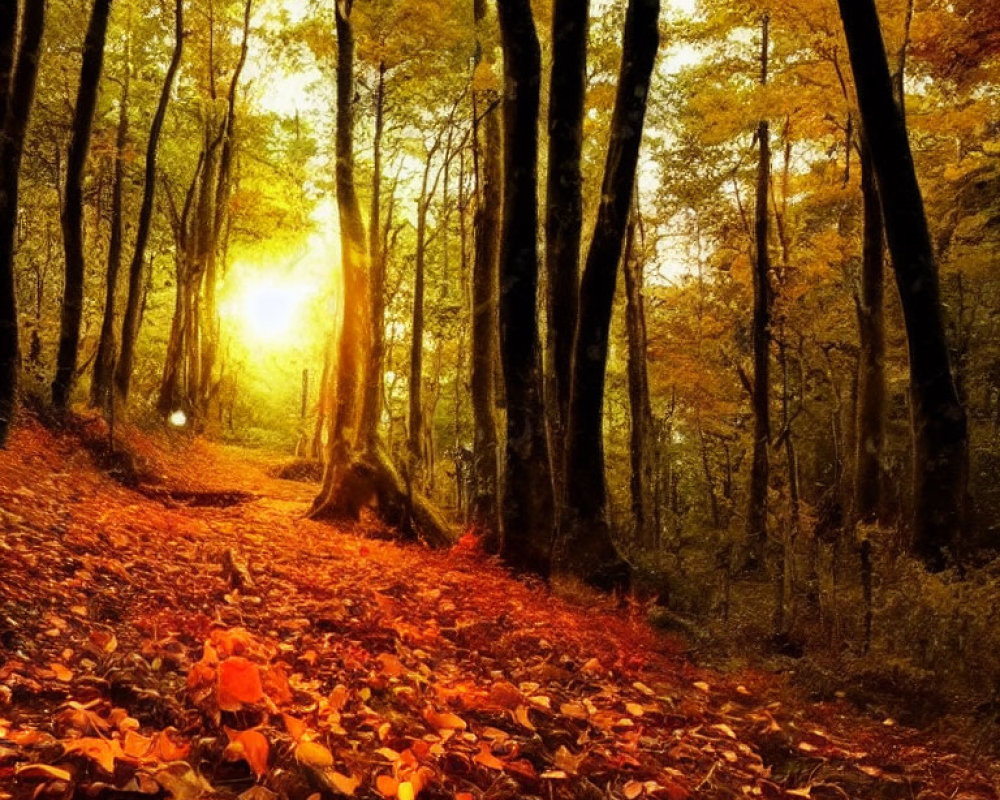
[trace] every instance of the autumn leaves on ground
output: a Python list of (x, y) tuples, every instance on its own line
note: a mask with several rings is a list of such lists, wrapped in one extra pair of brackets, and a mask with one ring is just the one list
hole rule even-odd
[(15, 432), (12, 448), (0, 452), (0, 504), (4, 533), (0, 566), (0, 798), (116, 798), (283, 797), (491, 798), (710, 797), (996, 797), (996, 776), (974, 752), (958, 755), (906, 728), (860, 717), (843, 704), (810, 704), (761, 674), (725, 675), (700, 670), (684, 659), (684, 642), (659, 635), (606, 600), (560, 599), (540, 585), (517, 581), (479, 552), (470, 534), (444, 554), (378, 539), (368, 530), (344, 530), (303, 519), (315, 487), (270, 477), (278, 463), (257, 455), (202, 442), (171, 442), (127, 435), (139, 482), (129, 489), (94, 465), (103, 432), (97, 419), (57, 435), (30, 419)]

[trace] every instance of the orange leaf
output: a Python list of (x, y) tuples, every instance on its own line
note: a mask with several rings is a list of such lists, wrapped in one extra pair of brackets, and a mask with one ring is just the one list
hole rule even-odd
[(287, 731), (295, 741), (301, 740), (306, 732), (307, 728), (306, 723), (287, 714), (282, 714), (282, 718), (284, 722)]
[(395, 798), (398, 790), (398, 783), (395, 778), (386, 774), (381, 774), (376, 779), (375, 785), (378, 792), (388, 799)]
[(424, 710), (424, 718), (431, 726), (438, 730), (450, 729), (451, 730), (465, 730), (467, 726), (466, 722), (461, 718), (454, 714), (449, 712), (437, 712), (430, 708)]
[(187, 758), (190, 750), (190, 745), (186, 743), (176, 744), (168, 734), (174, 728), (168, 728), (167, 731), (160, 732), (155, 735), (151, 755), (161, 761), (166, 762), (181, 761)]
[(336, 789), (343, 794), (350, 796), (354, 794), (355, 791), (360, 784), (360, 780), (352, 776), (347, 776), (335, 771), (328, 772), (329, 779)]
[(262, 776), (267, 770), (267, 764), (269, 752), (269, 744), (266, 738), (257, 730), (238, 731), (225, 726), (225, 732), (229, 740), (229, 744), (225, 750), (225, 758), (230, 761), (243, 760), (248, 764), (256, 777)]
[(73, 672), (64, 665), (58, 662), (52, 662), (49, 666), (58, 681), (63, 682), (69, 682), (73, 677)]
[(391, 677), (397, 677), (405, 672), (405, 667), (397, 656), (389, 653), (383, 653), (376, 656), (382, 668), (382, 672)]
[(488, 743), (480, 742), (480, 751), (472, 758), (475, 762), (492, 769), (500, 770), (504, 770), (505, 766), (502, 761), (492, 754)]
[(135, 759), (143, 759), (150, 752), (153, 742), (151, 738), (144, 737), (133, 730), (128, 730), (125, 734), (123, 742), (123, 752), (129, 757)]
[(106, 772), (110, 774), (114, 774), (114, 761), (116, 755), (123, 755), (116, 743), (95, 737), (84, 737), (62, 743), (66, 754), (78, 753), (92, 760)]
[(230, 657), (220, 663), (218, 674), (218, 707), (224, 711), (239, 711), (243, 706), (258, 702), (264, 698), (264, 694), (259, 670), (253, 663), (242, 657)]
[(284, 665), (279, 663), (268, 668), (265, 672), (263, 678), (263, 688), (267, 695), (277, 704), (287, 704), (292, 702), (293, 698), (293, 694), (286, 674)]

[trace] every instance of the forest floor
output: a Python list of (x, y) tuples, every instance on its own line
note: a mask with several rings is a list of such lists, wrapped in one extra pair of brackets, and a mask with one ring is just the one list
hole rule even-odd
[(207, 442), (126, 435), (143, 470), (131, 489), (94, 465), (100, 433), (94, 419), (57, 436), (26, 414), (0, 458), (0, 797), (128, 800), (241, 796), (247, 800), (326, 798), (346, 794), (361, 798), (657, 798), (718, 797), (909, 798), (963, 800), (1000, 797), (1000, 763), (888, 721), (865, 718), (842, 702), (813, 704), (765, 673), (722, 674), (696, 667), (684, 657), (684, 643), (649, 630), (639, 608), (606, 600), (556, 597), (541, 584), (513, 579), (465, 537), (447, 553), (373, 538), (365, 528), (344, 529), (303, 519), (316, 485), (275, 479), (276, 459)]

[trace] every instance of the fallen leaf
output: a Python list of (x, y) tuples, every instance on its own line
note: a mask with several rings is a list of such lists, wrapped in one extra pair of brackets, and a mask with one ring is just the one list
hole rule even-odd
[(74, 673), (64, 665), (58, 662), (52, 662), (49, 666), (58, 681), (64, 682), (68, 682), (72, 680)]
[(623, 793), (626, 799), (627, 800), (633, 800), (643, 793), (644, 789), (643, 784), (635, 780), (630, 780), (623, 786)]
[(472, 758), (475, 762), (492, 769), (501, 770), (505, 770), (505, 765), (502, 761), (492, 754), (489, 744), (485, 742), (481, 742), (479, 746), (481, 750)]
[(465, 730), (467, 726), (466, 722), (460, 717), (450, 712), (438, 712), (429, 707), (424, 710), (424, 719), (434, 728), (438, 730)]
[(251, 705), (264, 699), (264, 693), (259, 670), (256, 665), (242, 657), (235, 656), (226, 659), (218, 665), (218, 708), (224, 711), (238, 711), (245, 705)]
[(15, 767), (14, 774), (19, 777), (24, 778), (36, 778), (67, 781), (71, 780), (71, 774), (67, 770), (43, 764), (23, 764)]
[(295, 756), (298, 761), (303, 764), (320, 769), (333, 766), (333, 755), (329, 749), (319, 743), (307, 741), (302, 741), (295, 747)]
[(123, 754), (117, 742), (95, 737), (84, 737), (63, 742), (64, 753), (68, 755), (73, 754), (80, 754), (94, 762), (109, 774), (113, 774), (115, 770), (114, 763), (115, 757)]
[(398, 781), (390, 775), (382, 774), (376, 778), (375, 784), (376, 790), (386, 798), (389, 799), (396, 797), (398, 788)]
[(327, 774), (330, 781), (337, 790), (343, 794), (350, 796), (353, 795), (360, 783), (360, 779), (350, 776), (344, 775), (335, 771), (330, 771)]
[(225, 727), (223, 727), (229, 742), (224, 752), (224, 759), (231, 761), (243, 760), (248, 764), (255, 776), (259, 778), (266, 773), (269, 751), (269, 743), (262, 733), (256, 730), (246, 730), (240, 731)]

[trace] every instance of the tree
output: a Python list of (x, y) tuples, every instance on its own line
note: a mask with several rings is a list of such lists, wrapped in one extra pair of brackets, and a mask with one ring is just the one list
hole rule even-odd
[[(477, 186), (474, 222), (474, 248), (472, 291), (472, 342), (471, 385), (473, 421), (473, 483), (470, 518), (483, 532), (489, 552), (498, 550), (500, 529), (498, 504), (499, 482), (497, 427), (495, 415), (496, 389), (495, 383), (497, 347), (497, 282), (499, 233), (502, 198), (501, 171), (501, 134), (498, 105), (498, 93), (494, 88), (475, 87), (473, 93), (473, 153)], [(473, 0), (476, 29), (476, 69), (481, 70), (489, 66), (483, 59), (486, 18), (486, 0)]]
[[(753, 449), (746, 526), (748, 552), (747, 567), (758, 570), (762, 565), (767, 537), (767, 498), (769, 474), (769, 449), (771, 436), (769, 413), (769, 375), (772, 296), (768, 236), (770, 228), (768, 206), (770, 182), (770, 134), (768, 120), (760, 119), (755, 135), (759, 149), (754, 218), (753, 282), (754, 292), (752, 327), (753, 361), (754, 367), (751, 397), (754, 418)], [(768, 49), (769, 17), (765, 13), (762, 23), (761, 65), (760, 82), (765, 87), (768, 79)]]
[(626, 12), (622, 57), (596, 223), (580, 285), (578, 318), (574, 340), (572, 379), (566, 443), (566, 525), (560, 536), (556, 568), (576, 575), (604, 588), (629, 582), (628, 567), (616, 553), (607, 516), (607, 488), (604, 470), (603, 411), (609, 332), (616, 283), (633, 194), (651, 76), (659, 44), (659, 0), (630, 0)]
[(565, 440), (570, 397), (573, 339), (576, 328), (583, 212), (581, 159), (587, 76), (587, 46), (590, 0), (554, 0), (552, 21), (552, 62), (550, 78), (548, 129), (549, 135), (545, 229), (546, 303), (548, 319), (546, 353), (547, 400), (550, 424), (550, 440), (555, 443), (552, 460), (556, 497), (562, 498), (565, 450), (557, 445)]
[(65, 254), (65, 271), (58, 358), (52, 389), (53, 405), (60, 411), (66, 408), (75, 378), (83, 307), (85, 264), (83, 233), (83, 174), (86, 164), (103, 65), (104, 48), (112, 0), (95, 0), (84, 41), (79, 85), (72, 126), (72, 134), (67, 159), (64, 206), (62, 219)]
[(497, 0), (504, 60), (503, 143), (504, 188), (499, 261), (499, 308), (500, 352), (506, 389), (507, 427), (501, 512), (502, 528), (501, 557), (516, 569), (547, 575), (550, 568), (550, 553), (554, 522), (554, 506), (550, 458), (546, 437), (541, 378), (541, 360), (536, 309), (538, 276), (537, 133), (541, 63), (539, 44), (529, 0)]
[(0, 447), (5, 446), (16, 404), (19, 363), (18, 323), (15, 290), (14, 257), (18, 210), (21, 162), (24, 149), (25, 134), (33, 104), (46, 6), (44, 0), (24, 3), (19, 39), (17, 35), (19, 3), (7, 1), (0, 10), (0, 160)]
[(874, 0), (838, 0), (855, 82), (863, 128), (877, 180), (884, 224), (905, 321), (910, 367), (911, 423), (913, 442), (913, 549), (931, 571), (941, 570), (954, 558), (963, 539), (968, 471), (968, 442), (966, 414), (955, 387), (944, 326), (937, 268), (902, 109), (894, 100), (892, 80)]
[(94, 363), (90, 394), (90, 405), (108, 410), (113, 401), (112, 384), (116, 347), (114, 328), (116, 291), (123, 247), (124, 221), (123, 215), (124, 151), (127, 145), (130, 77), (131, 70), (130, 55), (130, 41), (131, 35), (129, 31), (124, 54), (124, 75), (119, 106), (119, 117), (117, 126), (112, 184), (111, 231), (107, 262), (104, 311), (97, 352)]
[(122, 403), (127, 403), (132, 377), (136, 341), (139, 329), (144, 264), (154, 208), (156, 185), (156, 162), (160, 138), (174, 79), (180, 64), (183, 51), (184, 30), (183, 25), (183, 0), (175, 0), (175, 36), (171, 58), (163, 80), (158, 102), (151, 124), (147, 144), (142, 198), (138, 219), (133, 253), (130, 265), (125, 310), (122, 323), (121, 348), (114, 378), (116, 391)]

